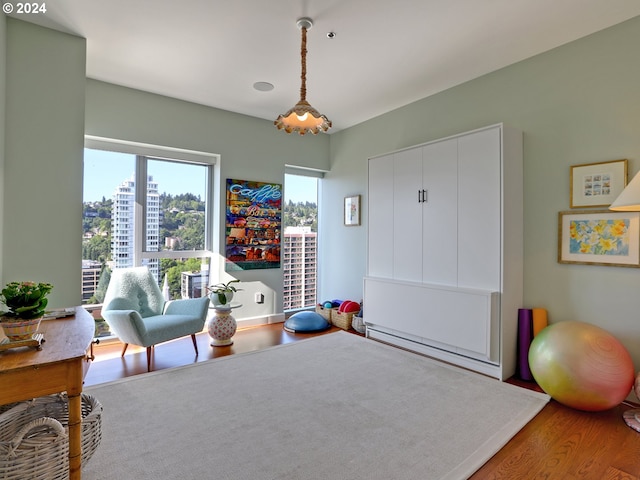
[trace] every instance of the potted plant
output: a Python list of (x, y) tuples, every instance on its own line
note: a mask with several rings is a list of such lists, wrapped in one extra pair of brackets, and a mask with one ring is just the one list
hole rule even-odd
[(207, 289), (210, 293), (210, 299), (215, 306), (223, 306), (228, 305), (231, 301), (233, 297), (235, 292), (240, 290), (231, 284), (235, 283), (239, 283), (241, 280), (235, 279), (225, 283), (220, 283), (207, 287)]
[(30, 339), (37, 330), (48, 302), (47, 295), (51, 292), (53, 285), (46, 283), (24, 282), (9, 282), (0, 293), (0, 300), (9, 310), (0, 311), (0, 324), (6, 335), (11, 341)]

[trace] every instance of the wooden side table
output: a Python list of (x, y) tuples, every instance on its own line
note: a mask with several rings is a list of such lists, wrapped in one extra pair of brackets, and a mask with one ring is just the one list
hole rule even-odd
[(66, 391), (69, 403), (69, 480), (81, 480), (81, 394), (85, 370), (84, 365), (94, 334), (94, 319), (83, 307), (76, 307), (75, 316), (53, 320), (43, 320), (40, 325), (40, 332), (45, 336), (41, 351), (28, 347), (11, 349), (0, 352), (0, 404), (6, 404)]

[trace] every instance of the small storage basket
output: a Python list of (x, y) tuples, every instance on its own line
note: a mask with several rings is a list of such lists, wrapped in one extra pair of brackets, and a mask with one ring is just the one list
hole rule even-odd
[(329, 322), (330, 322), (331, 324), (333, 315), (337, 312), (337, 308), (326, 308), (320, 305), (316, 305), (316, 307), (315, 311), (319, 314)]
[(349, 330), (352, 325), (352, 319), (354, 315), (354, 312), (349, 313), (341, 312), (337, 311), (332, 312), (331, 323), (336, 326), (344, 330)]
[[(0, 480), (15, 480), (36, 479), (59, 480), (68, 479), (68, 400), (66, 394), (56, 394), (0, 407)], [(102, 406), (94, 397), (82, 393), (82, 427), (81, 431), (82, 459), (83, 464), (91, 458), (101, 440), (101, 422)]]

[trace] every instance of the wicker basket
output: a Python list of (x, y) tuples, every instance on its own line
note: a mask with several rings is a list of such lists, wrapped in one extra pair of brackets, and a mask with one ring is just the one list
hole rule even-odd
[[(7, 480), (42, 479), (53, 480), (68, 479), (68, 400), (66, 394), (58, 394), (33, 399), (29, 401), (3, 406), (0, 415), (0, 479)], [(94, 397), (82, 393), (82, 428), (81, 439), (83, 464), (89, 460), (99, 445), (101, 438), (101, 420), (102, 406)]]
[(337, 308), (326, 308), (320, 305), (316, 305), (316, 307), (315, 311), (319, 314), (329, 322), (330, 322), (331, 324), (333, 315), (337, 312)]
[(336, 310), (332, 313), (331, 322), (334, 325), (344, 330), (349, 330), (352, 325), (352, 319), (356, 312), (344, 313), (346, 312), (340, 312)]

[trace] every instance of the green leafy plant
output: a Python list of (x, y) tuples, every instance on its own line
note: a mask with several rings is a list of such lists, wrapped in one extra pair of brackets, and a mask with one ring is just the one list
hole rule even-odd
[(240, 290), (231, 284), (235, 283), (239, 283), (241, 280), (235, 279), (225, 283), (220, 283), (207, 287), (207, 290), (212, 294), (217, 295), (217, 298), (220, 304), (224, 305), (228, 303), (227, 296), (229, 292), (235, 292)]
[(47, 296), (53, 288), (53, 285), (46, 283), (24, 282), (9, 282), (0, 293), (0, 300), (9, 309), (6, 311), (1, 311), (0, 316), (7, 318), (15, 318), (28, 320), (43, 316), (48, 302)]

